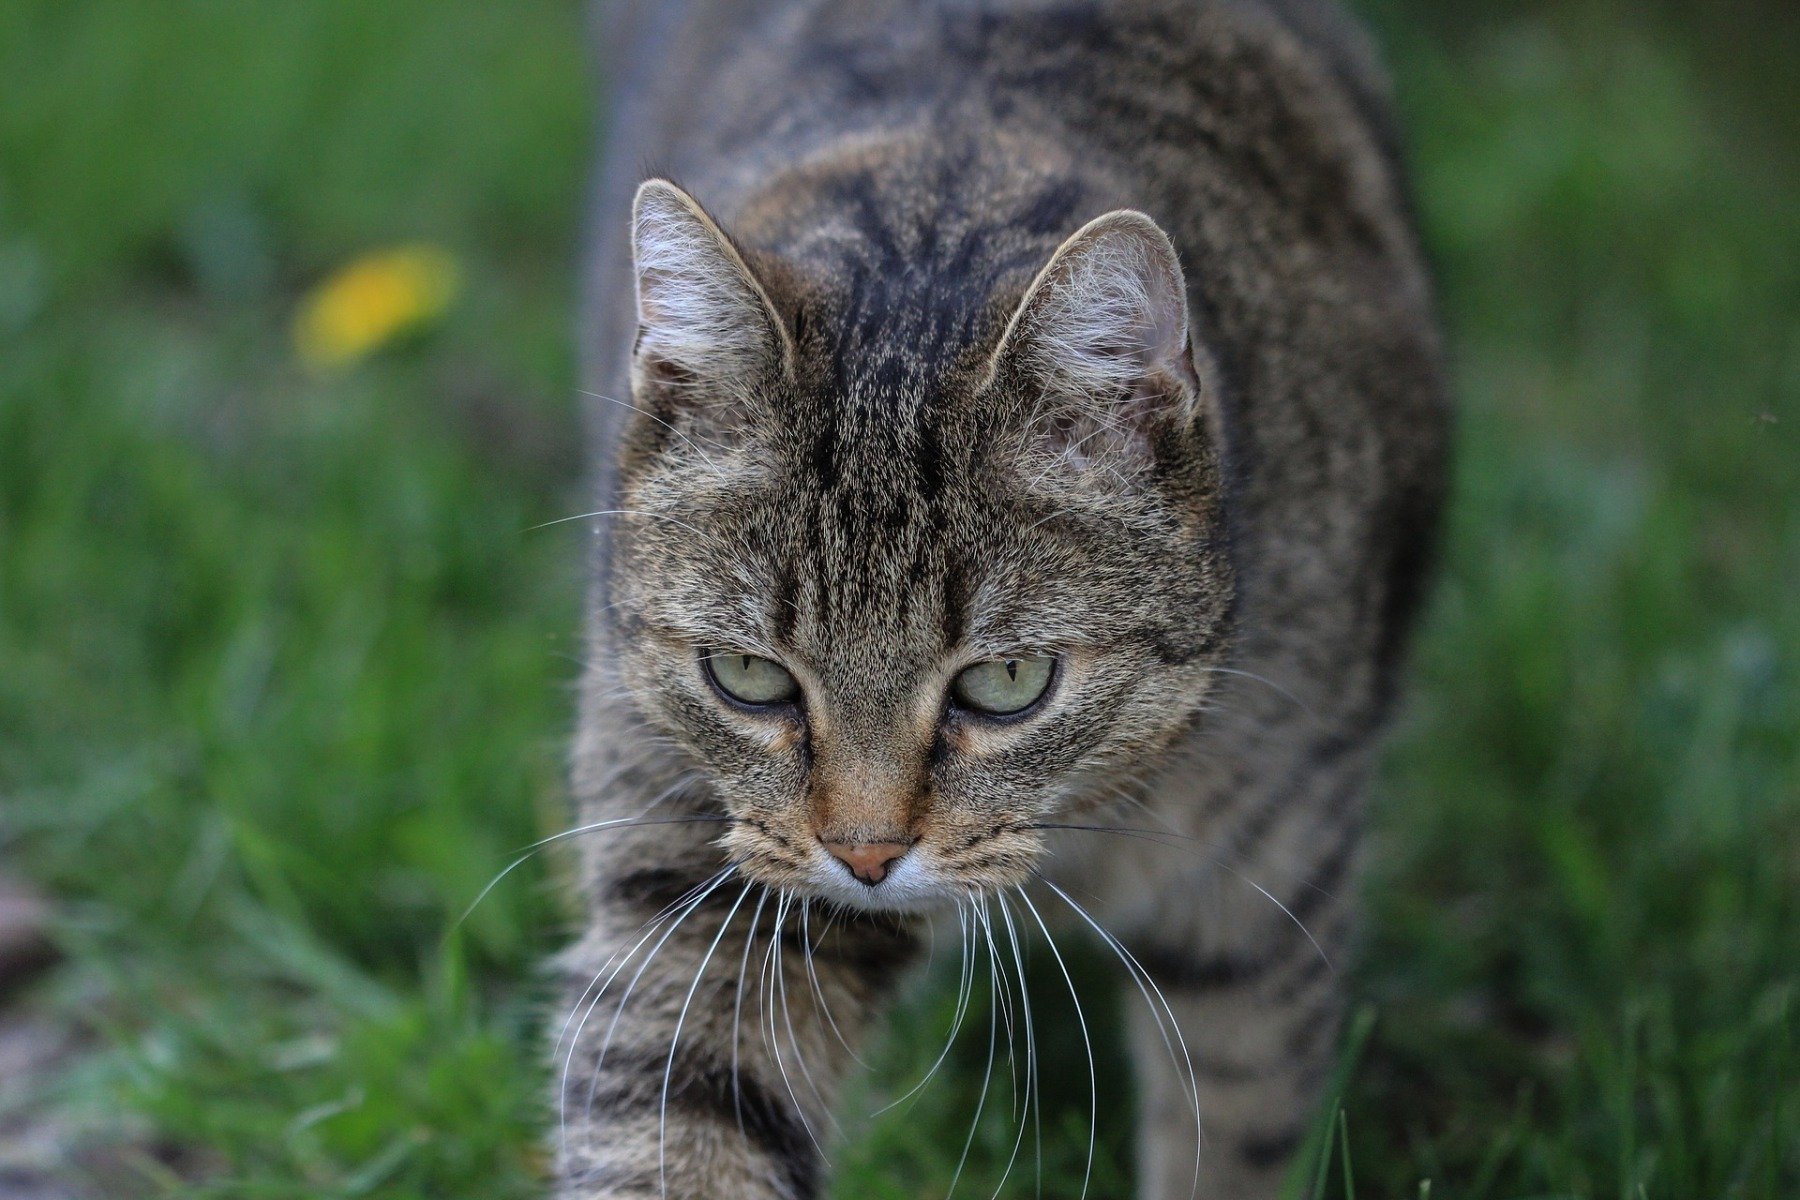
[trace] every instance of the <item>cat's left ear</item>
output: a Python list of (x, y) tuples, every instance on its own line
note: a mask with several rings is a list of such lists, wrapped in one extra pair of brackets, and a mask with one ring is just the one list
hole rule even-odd
[(787, 367), (793, 350), (786, 331), (758, 277), (722, 229), (688, 193), (669, 181), (651, 178), (639, 187), (632, 211), (632, 244), (638, 323), (633, 369), (642, 376), (700, 386), (703, 393), (739, 395), (759, 372)]
[(1116, 210), (1092, 220), (1064, 242), (1029, 287), (1008, 326), (993, 359), (993, 376), (1023, 372), (1039, 393), (1067, 414), (1085, 415), (1114, 441), (1123, 438), (1145, 446), (1164, 428), (1189, 429), (1209, 399), (1190, 341), (1185, 279), (1173, 243), (1149, 216), (1134, 210)]

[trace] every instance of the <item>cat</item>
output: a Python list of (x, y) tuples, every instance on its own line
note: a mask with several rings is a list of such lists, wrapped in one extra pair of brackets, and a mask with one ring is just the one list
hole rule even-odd
[(589, 646), (572, 757), (584, 926), (555, 969), (566, 1019), (554, 1029), (557, 1195), (732, 1200), (815, 1197), (827, 1186), (827, 1114), (934, 922), (958, 922), (969, 972), (994, 970), (1012, 988), (1020, 941), (1083, 934), (1116, 958), (1132, 1007), (1140, 1194), (1150, 1200), (1271, 1198), (1305, 1137), (1335, 1051), (1365, 789), (1427, 581), (1445, 480), (1448, 409), (1438, 328), (1383, 76), (1360, 28), (1324, 0), (620, 0), (597, 23), (609, 98), (607, 143), (594, 189), (583, 333), (599, 489)]

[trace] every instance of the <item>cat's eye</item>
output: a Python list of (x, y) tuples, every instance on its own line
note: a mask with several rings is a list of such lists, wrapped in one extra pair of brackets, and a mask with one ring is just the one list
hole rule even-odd
[(764, 657), (734, 652), (707, 652), (703, 658), (705, 668), (715, 685), (728, 697), (746, 705), (764, 706), (789, 703), (799, 696), (799, 687), (791, 674), (778, 664)]
[(1044, 695), (1051, 681), (1056, 661), (1053, 656), (1018, 656), (983, 661), (966, 668), (956, 678), (952, 686), (953, 697), (960, 706), (988, 715), (999, 716), (1015, 714), (1028, 708)]

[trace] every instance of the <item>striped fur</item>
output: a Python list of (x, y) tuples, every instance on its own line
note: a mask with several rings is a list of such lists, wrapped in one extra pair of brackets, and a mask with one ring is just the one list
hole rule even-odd
[[(1425, 580), (1443, 484), (1446, 414), (1435, 325), (1379, 73), (1353, 25), (1321, 0), (620, 0), (602, 14), (613, 133), (595, 193), (586, 342), (600, 499), (589, 661), (573, 758), (587, 923), (559, 963), (565, 988), (555, 1044), (559, 1196), (812, 1197), (824, 1188), (837, 1093), (917, 948), (920, 912), (955, 913), (972, 973), (1003, 970), (1022, 939), (1087, 935), (1112, 949), (1133, 997), (1144, 1197), (1252, 1200), (1276, 1194), (1333, 1053), (1342, 965), (1351, 948), (1362, 798)], [(1046, 698), (1017, 718), (987, 719), (949, 702), (951, 680), (969, 663), (1016, 653), (1058, 658)], [(701, 662), (709, 649), (773, 658), (798, 682), (796, 702), (750, 710), (716, 689)], [(877, 886), (856, 882), (826, 846), (906, 846)]]

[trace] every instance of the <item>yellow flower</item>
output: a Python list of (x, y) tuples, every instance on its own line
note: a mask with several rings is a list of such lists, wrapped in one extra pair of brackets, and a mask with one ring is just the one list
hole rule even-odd
[(318, 286), (303, 300), (292, 332), (299, 357), (310, 366), (320, 369), (342, 367), (358, 361), (395, 337), (428, 324), (443, 314), (458, 290), (459, 274), (454, 258), (442, 248), (416, 244), (368, 255), (349, 263)]

